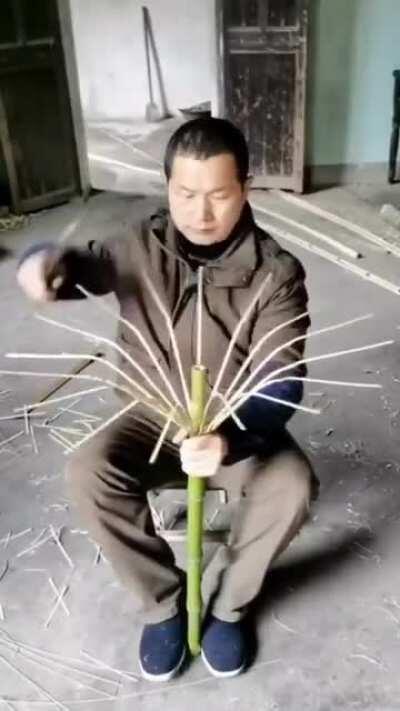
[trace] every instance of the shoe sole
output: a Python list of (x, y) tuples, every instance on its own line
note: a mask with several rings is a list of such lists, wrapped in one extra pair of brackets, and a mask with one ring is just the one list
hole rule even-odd
[(139, 658), (139, 665), (142, 677), (147, 681), (160, 683), (169, 681), (174, 678), (182, 666), (185, 660), (186, 656), (186, 649), (184, 649), (180, 660), (175, 668), (169, 672), (162, 674), (152, 674), (146, 671), (143, 667)]
[(234, 670), (223, 672), (216, 669), (212, 667), (212, 666), (207, 659), (205, 655), (203, 650), (201, 650), (201, 655), (203, 662), (208, 670), (214, 677), (219, 678), (232, 678), (237, 676), (241, 674), (245, 667), (245, 662), (238, 668)]

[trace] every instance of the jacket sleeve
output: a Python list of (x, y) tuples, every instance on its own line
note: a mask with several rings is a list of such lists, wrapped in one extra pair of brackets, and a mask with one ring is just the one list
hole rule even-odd
[(84, 295), (76, 288), (77, 284), (82, 286), (87, 290), (96, 295), (104, 295), (114, 290), (116, 278), (116, 269), (114, 260), (110, 251), (104, 243), (90, 241), (86, 248), (70, 248), (62, 249), (51, 243), (39, 243), (27, 249), (22, 255), (19, 261), (19, 267), (34, 254), (41, 252), (46, 252), (45, 273), (45, 279), (49, 289), (57, 277), (62, 277), (62, 284), (56, 291), (56, 299), (81, 299)]
[[(252, 333), (251, 348), (255, 346), (266, 333), (272, 334), (257, 353), (250, 365), (250, 369), (244, 377), (255, 374), (246, 389), (247, 392), (275, 370), (287, 367), (291, 367), (276, 378), (305, 376), (306, 370), (305, 365), (295, 365), (304, 357), (305, 337), (310, 321), (307, 311), (308, 298), (304, 282), (305, 274), (300, 262), (284, 251), (279, 261), (279, 264), (274, 274), (274, 286), (267, 299), (260, 306)], [(247, 429), (242, 432), (230, 417), (217, 430), (227, 438), (229, 450), (225, 463), (237, 461), (257, 452), (265, 446), (266, 440), (279, 434), (294, 412), (294, 408), (268, 400), (252, 396), (236, 412)], [(303, 382), (298, 380), (287, 380), (266, 385), (257, 392), (277, 399), (297, 404), (301, 401), (303, 393)], [(290, 345), (284, 345), (296, 338), (301, 339)], [(297, 317), (301, 317), (293, 323), (286, 324)], [(267, 363), (263, 363), (267, 356), (269, 359)]]

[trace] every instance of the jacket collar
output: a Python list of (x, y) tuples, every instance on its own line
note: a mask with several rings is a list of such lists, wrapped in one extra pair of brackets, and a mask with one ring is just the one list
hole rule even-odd
[[(250, 205), (246, 203), (238, 224), (234, 229), (237, 230), (237, 238), (226, 251), (218, 258), (208, 261), (204, 261), (204, 275), (205, 283), (212, 284), (217, 287), (246, 287), (250, 282), (259, 260), (256, 233), (256, 227)], [(163, 210), (150, 218), (150, 233), (157, 241), (160, 247), (182, 263), (190, 270), (189, 263), (178, 253), (177, 244), (177, 231), (167, 210)]]

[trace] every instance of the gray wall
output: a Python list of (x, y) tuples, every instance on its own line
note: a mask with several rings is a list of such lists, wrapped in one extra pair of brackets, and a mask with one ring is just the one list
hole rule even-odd
[(393, 85), (392, 70), (400, 67), (400, 0), (310, 0), (311, 11), (310, 22), (310, 52), (308, 94), (307, 165), (376, 163), (387, 160), (391, 121)]
[[(143, 118), (145, 105), (148, 100), (141, 7), (143, 3), (136, 0), (70, 0), (83, 110), (86, 119), (122, 119)], [(214, 105), (216, 92), (215, 64), (215, 25), (214, 0), (145, 0), (151, 15), (155, 38), (162, 66), (168, 103), (172, 112), (202, 101), (211, 100)]]

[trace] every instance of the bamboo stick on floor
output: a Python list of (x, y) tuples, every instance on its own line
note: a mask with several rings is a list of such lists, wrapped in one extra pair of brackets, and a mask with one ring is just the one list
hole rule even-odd
[(379, 246), (387, 252), (393, 254), (400, 258), (400, 249), (383, 238), (365, 228), (326, 210), (315, 204), (307, 201), (292, 194), (287, 193), (283, 191), (274, 191), (272, 192), (285, 200), (317, 215), (333, 223), (341, 226), (376, 245)]
[(252, 200), (252, 208), (273, 218), (281, 221), (296, 229), (300, 229), (305, 232), (313, 236), (317, 239), (332, 247), (346, 256), (356, 260), (362, 256), (358, 251), (348, 246), (337, 240), (326, 235), (319, 230), (312, 228), (305, 224), (281, 214), (275, 211), (256, 204)]
[(400, 295), (400, 285), (394, 283), (372, 272), (362, 268), (355, 264), (350, 262), (343, 258), (333, 254), (327, 250), (299, 237), (268, 222), (257, 219), (257, 223), (262, 228), (269, 232), (275, 237), (291, 242), (310, 252), (314, 253), (321, 257), (354, 274), (365, 280), (374, 284), (397, 295)]

